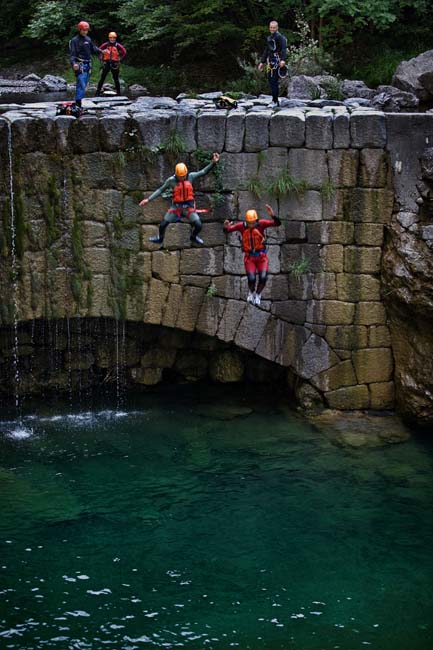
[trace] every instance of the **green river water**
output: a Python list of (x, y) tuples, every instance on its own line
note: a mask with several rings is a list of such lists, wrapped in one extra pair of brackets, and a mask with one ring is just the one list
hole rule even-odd
[(110, 409), (103, 398), (98, 405), (42, 404), (26, 407), (19, 422), (5, 413), (0, 425), (0, 647), (31, 650), (44, 648), (73, 649), (110, 647), (123, 650), (140, 648), (344, 650), (430, 650), (433, 646), (433, 445), (424, 437), (415, 435), (403, 444), (356, 448), (343, 446), (333, 430), (322, 432), (294, 413), (267, 401), (232, 393), (221, 387), (169, 387), (124, 401), (121, 411)]

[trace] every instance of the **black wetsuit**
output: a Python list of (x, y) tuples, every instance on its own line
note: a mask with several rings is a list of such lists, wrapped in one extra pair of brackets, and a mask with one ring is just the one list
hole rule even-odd
[(270, 68), (268, 71), (268, 81), (271, 91), (273, 102), (278, 103), (279, 87), (279, 77), (278, 72), (279, 62), (282, 60), (286, 61), (287, 49), (287, 40), (279, 31), (268, 35), (267, 39), (266, 46), (261, 57), (260, 62), (264, 64), (268, 64)]

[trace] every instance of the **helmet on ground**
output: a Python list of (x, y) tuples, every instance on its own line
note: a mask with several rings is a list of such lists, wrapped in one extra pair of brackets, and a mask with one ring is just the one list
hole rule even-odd
[(77, 26), (78, 30), (89, 30), (90, 28), (90, 26), (88, 22), (84, 21), (80, 21)]
[(117, 38), (117, 33), (113, 31), (108, 34), (108, 38)]
[(247, 209), (245, 216), (245, 221), (248, 223), (254, 222), (258, 220), (258, 216), (256, 210), (252, 209), (248, 210)]
[(175, 169), (175, 175), (178, 177), (182, 177), (187, 175), (188, 174), (188, 170), (187, 166), (183, 163), (177, 163)]

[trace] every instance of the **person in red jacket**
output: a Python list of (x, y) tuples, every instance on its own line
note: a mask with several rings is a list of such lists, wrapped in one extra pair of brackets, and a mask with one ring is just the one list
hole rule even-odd
[(100, 79), (98, 83), (96, 95), (101, 95), (102, 86), (109, 71), (111, 71), (115, 86), (117, 95), (120, 95), (120, 85), (119, 81), (120, 65), (127, 53), (125, 48), (117, 40), (117, 36), (116, 32), (111, 32), (107, 35), (109, 40), (101, 45), (99, 49), (102, 50), (102, 57), (103, 65)]
[[(244, 222), (233, 223), (228, 220), (224, 221), (223, 228), (226, 233), (233, 232), (239, 232), (241, 236), (245, 268), (247, 274), (249, 291), (247, 302), (260, 306), (261, 298), (261, 294), (266, 284), (269, 264), (266, 248), (266, 242), (264, 232), (267, 228), (280, 226), (282, 221), (275, 215), (271, 206), (267, 204), (266, 209), (271, 219), (259, 219), (256, 210), (252, 209), (246, 211)], [(256, 275), (258, 275), (258, 283), (256, 289)]]

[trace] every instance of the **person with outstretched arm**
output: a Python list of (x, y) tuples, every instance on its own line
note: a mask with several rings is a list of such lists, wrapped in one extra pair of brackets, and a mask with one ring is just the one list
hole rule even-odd
[[(266, 284), (269, 265), (266, 247), (266, 241), (264, 232), (267, 228), (280, 226), (282, 221), (275, 215), (271, 206), (266, 203), (266, 209), (271, 219), (259, 219), (257, 212), (253, 209), (246, 210), (245, 221), (233, 223), (228, 220), (224, 221), (223, 228), (226, 233), (235, 232), (239, 232), (241, 237), (245, 268), (248, 280), (248, 284), (249, 292), (247, 298), (247, 302), (259, 306), (261, 302), (261, 294)], [(256, 286), (256, 276), (258, 276), (257, 289)]]
[(187, 166), (183, 163), (176, 164), (175, 170), (175, 174), (166, 179), (162, 186), (153, 192), (148, 198), (144, 198), (138, 205), (145, 206), (148, 202), (153, 200), (160, 196), (167, 190), (172, 190), (172, 203), (170, 208), (166, 213), (159, 226), (159, 235), (149, 239), (152, 243), (162, 244), (167, 226), (171, 223), (180, 221), (183, 217), (188, 220), (192, 228), (191, 241), (201, 245), (205, 242), (198, 236), (202, 228), (202, 222), (196, 210), (194, 195), (193, 184), (197, 179), (204, 176), (210, 172), (218, 162), (220, 157), (218, 153), (214, 152), (211, 162), (198, 172), (188, 172)]
[(79, 34), (72, 38), (69, 44), (70, 52), (70, 62), (76, 77), (76, 83), (75, 104), (81, 108), (86, 89), (91, 73), (91, 56), (94, 55), (101, 57), (103, 52), (96, 46), (88, 35), (90, 28), (88, 21), (80, 21), (77, 26)]

